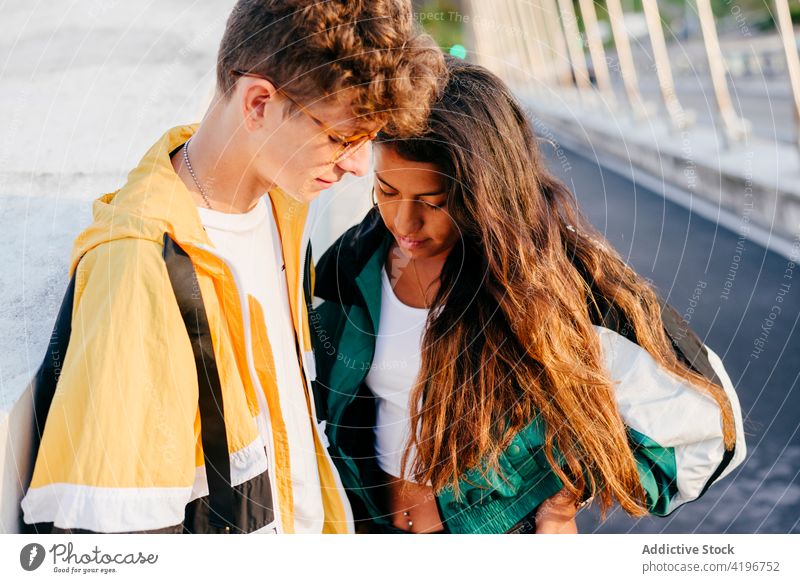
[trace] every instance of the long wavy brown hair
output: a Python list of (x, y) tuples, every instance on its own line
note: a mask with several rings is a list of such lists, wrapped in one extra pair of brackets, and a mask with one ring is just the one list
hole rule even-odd
[[(661, 366), (712, 397), (720, 405), (726, 447), (731, 448), (735, 438), (732, 411), (725, 392), (678, 359), (661, 321), (662, 305), (650, 284), (632, 270), (580, 213), (572, 193), (547, 170), (525, 113), (502, 81), (482, 67), (448, 57), (449, 82), (430, 115), (427, 132), (415, 139), (395, 140), (386, 134), (379, 138), (380, 147), (392, 147), (405, 159), (435, 163), (448, 180), (448, 208), (463, 237), (445, 261), (423, 339), (420, 376), (411, 396), (411, 441), (417, 453), (411, 460), (407, 447), (401, 464), (419, 484), (429, 481), (437, 492), (450, 487), (459, 492), (459, 480), (467, 470), (499, 471), (498, 457), (515, 434), (537, 418), (544, 423), (546, 457), (566, 488), (577, 497), (588, 491), (596, 498), (603, 514), (615, 500), (631, 515), (646, 514), (646, 500), (624, 425), (617, 408), (612, 382), (602, 363), (600, 343), (592, 322), (593, 298), (599, 295), (614, 302), (637, 341)], [(555, 451), (562, 453), (565, 467), (556, 462)]]

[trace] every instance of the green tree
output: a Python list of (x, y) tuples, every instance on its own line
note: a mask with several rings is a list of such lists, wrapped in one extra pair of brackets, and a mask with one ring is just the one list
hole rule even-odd
[(413, 4), (415, 13), (424, 28), (436, 41), (443, 50), (447, 51), (454, 45), (464, 43), (463, 17), (465, 13), (460, 0), (415, 0)]

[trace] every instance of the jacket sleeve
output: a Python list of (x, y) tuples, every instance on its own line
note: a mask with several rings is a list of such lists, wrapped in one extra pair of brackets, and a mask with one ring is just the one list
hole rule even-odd
[(156, 530), (181, 524), (186, 505), (191, 499), (195, 479), (197, 395), (197, 382), (192, 351), (157, 243), (125, 238), (99, 245), (84, 256), (77, 267), (71, 336), (38, 451), (32, 481), (22, 503), (24, 521), (29, 524), (52, 523), (56, 529), (113, 532)]
[[(705, 376), (723, 387), (732, 407), (735, 422), (736, 438), (734, 447), (727, 451), (724, 445), (720, 409), (715, 400), (662, 368), (649, 353), (634, 342), (612, 330), (601, 326), (594, 326), (600, 337), (605, 365), (615, 383), (617, 406), (627, 427), (629, 439), (647, 497), (650, 513), (661, 516), (668, 515), (681, 505), (700, 498), (711, 485), (727, 475), (744, 460), (746, 452), (741, 411), (735, 390), (718, 356), (708, 347), (697, 341), (697, 349), (692, 356), (692, 365)], [(679, 356), (683, 357), (680, 346), (676, 345)]]

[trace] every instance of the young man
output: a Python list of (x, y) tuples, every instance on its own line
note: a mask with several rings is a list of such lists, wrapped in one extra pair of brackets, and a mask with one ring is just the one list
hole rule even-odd
[(306, 309), (310, 295), (309, 202), (348, 173), (362, 175), (368, 170), (368, 143), (382, 126), (398, 134), (418, 131), (444, 76), (443, 58), (431, 41), (414, 27), (409, 0), (329, 1), (295, 0), (240, 0), (231, 14), (218, 54), (216, 95), (200, 126), (172, 128), (150, 149), (123, 188), (94, 202), (94, 222), (75, 242), (70, 269), (72, 280), (38, 383), (54, 389), (30, 486), (22, 503), (25, 522), (37, 529), (58, 532), (352, 532), (350, 507), (326, 448), (309, 385), (314, 376)]

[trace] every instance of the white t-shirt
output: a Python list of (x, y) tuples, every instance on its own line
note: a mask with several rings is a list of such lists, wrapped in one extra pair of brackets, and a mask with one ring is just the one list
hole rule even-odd
[(324, 512), (315, 450), (300, 362), (296, 347), (282, 254), (281, 242), (271, 207), (263, 196), (252, 210), (241, 214), (226, 213), (198, 208), (201, 220), (212, 243), (232, 264), (246, 292), (255, 298), (263, 309), (268, 339), (273, 353), (278, 389), (289, 440), (296, 532), (320, 534), (323, 529)]
[[(373, 361), (365, 382), (376, 398), (376, 418), (374, 446), (379, 467), (385, 472), (396, 477), (400, 477), (401, 459), (410, 435), (410, 392), (417, 378), (420, 367), (420, 351), (422, 338), (428, 313), (428, 309), (411, 307), (401, 302), (396, 296), (384, 267), (381, 274), (381, 311)], [(408, 464), (405, 479), (409, 479)], [(413, 448), (409, 462), (413, 459)]]

